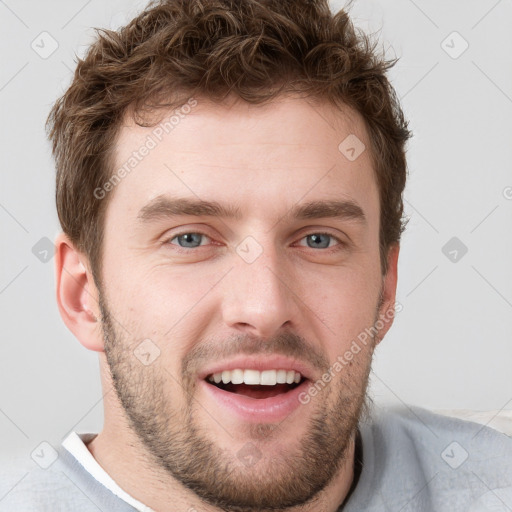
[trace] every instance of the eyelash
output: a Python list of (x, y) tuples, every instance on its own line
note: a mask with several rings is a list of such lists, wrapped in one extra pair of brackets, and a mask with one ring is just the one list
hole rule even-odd
[[(188, 248), (179, 246), (178, 244), (172, 244), (171, 242), (177, 238), (181, 236), (189, 234), (193, 234), (200, 235), (212, 240), (210, 236), (200, 231), (185, 231), (180, 233), (174, 234), (172, 237), (165, 240), (164, 244), (172, 245), (177, 252), (187, 253), (194, 249), (196, 250), (204, 246), (202, 245), (195, 247)], [(302, 240), (312, 235), (324, 235), (329, 237), (333, 239), (337, 242), (336, 246), (319, 249), (325, 253), (330, 252), (344, 248), (349, 245), (336, 236), (328, 232), (316, 231), (304, 235), (299, 239)], [(315, 248), (309, 247), (305, 247), (309, 249), (313, 249)]]

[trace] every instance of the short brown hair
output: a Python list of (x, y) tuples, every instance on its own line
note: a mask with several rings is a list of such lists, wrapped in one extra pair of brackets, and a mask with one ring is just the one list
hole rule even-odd
[(396, 95), (385, 74), (395, 62), (378, 55), (369, 36), (356, 32), (345, 10), (332, 14), (327, 0), (159, 0), (153, 2), (126, 26), (117, 31), (97, 29), (97, 37), (83, 60), (79, 58), (72, 83), (63, 96), (57, 100), (48, 117), (47, 125), (57, 169), (56, 192), (57, 211), (62, 228), (80, 252), (88, 257), (96, 284), (101, 284), (101, 254), (106, 206), (109, 198), (97, 199), (93, 191), (103, 185), (113, 174), (113, 151), (122, 118), (131, 111), (136, 122), (143, 124), (141, 114), (149, 109), (175, 108), (191, 97), (220, 101), (230, 93), (249, 103), (263, 103), (290, 92), (329, 102), (334, 106), (348, 105), (361, 115), (368, 131), (380, 200), (380, 249), (382, 274), (387, 273), (387, 253), (391, 244), (398, 243), (404, 228), (402, 195), (406, 180), (405, 144), (410, 134)]

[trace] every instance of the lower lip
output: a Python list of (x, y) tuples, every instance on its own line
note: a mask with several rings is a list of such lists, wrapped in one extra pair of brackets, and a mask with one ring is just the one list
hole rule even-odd
[(243, 421), (256, 423), (267, 422), (276, 422), (281, 421), (294, 412), (302, 404), (299, 400), (299, 396), (307, 387), (307, 380), (288, 392), (272, 397), (260, 399), (253, 398), (240, 394), (229, 392), (201, 380), (201, 384), (208, 396), (221, 407), (229, 411)]

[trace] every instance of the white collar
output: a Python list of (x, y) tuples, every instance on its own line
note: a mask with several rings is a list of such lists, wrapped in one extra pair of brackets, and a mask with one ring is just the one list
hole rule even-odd
[(97, 435), (95, 434), (85, 433), (79, 434), (73, 431), (64, 439), (62, 445), (68, 452), (72, 454), (83, 467), (89, 473), (100, 483), (120, 498), (140, 512), (155, 512), (151, 508), (138, 501), (123, 490), (119, 486), (101, 466), (92, 455), (85, 444)]

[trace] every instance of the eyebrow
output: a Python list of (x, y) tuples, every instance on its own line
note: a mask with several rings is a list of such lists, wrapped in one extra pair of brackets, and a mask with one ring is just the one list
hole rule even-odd
[[(215, 201), (209, 201), (197, 199), (181, 198), (176, 198), (164, 195), (159, 195), (148, 203), (138, 212), (137, 219), (142, 223), (148, 223), (177, 216), (199, 216), (227, 218), (236, 220), (242, 218), (242, 213), (239, 207), (228, 205), (224, 205)], [(362, 224), (366, 224), (366, 217), (362, 208), (356, 203), (350, 200), (318, 200), (294, 206), (282, 219), (291, 219), (308, 220), (322, 218), (337, 218), (345, 220), (354, 220)]]
[(354, 220), (362, 224), (366, 224), (366, 217), (362, 208), (356, 202), (349, 200), (325, 200), (323, 201), (314, 201), (293, 207), (291, 211), (286, 217), (295, 218), (303, 220), (322, 218), (337, 218), (345, 220)]
[(197, 199), (177, 198), (161, 195), (153, 199), (140, 210), (137, 216), (138, 220), (143, 223), (160, 220), (175, 216), (207, 216), (240, 219), (242, 214), (239, 208), (230, 205), (226, 206), (214, 201), (206, 201)]

